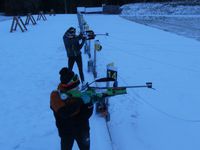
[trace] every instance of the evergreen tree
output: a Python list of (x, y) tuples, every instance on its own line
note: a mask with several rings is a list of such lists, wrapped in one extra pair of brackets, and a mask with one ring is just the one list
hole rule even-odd
[(5, 4), (5, 0), (0, 0), (0, 12), (4, 12), (5, 10), (5, 6), (4, 8)]
[(24, 15), (30, 12), (33, 13), (37, 12), (39, 7), (39, 1), (41, 0), (25, 0), (27, 1), (23, 0), (6, 0), (5, 3), (5, 13), (8, 15)]
[[(65, 11), (68, 13), (76, 13), (76, 7), (80, 6), (89, 7), (95, 7), (103, 5), (101, 4), (114, 5), (121, 5), (129, 3), (144, 2), (154, 2), (173, 1), (171, 0), (0, 0), (0, 11), (5, 10), (6, 14), (11, 15), (25, 15), (30, 12), (33, 13), (38, 13), (39, 10), (41, 10), (45, 12), (49, 12), (51, 10), (49, 9), (54, 9), (56, 13), (64, 13)], [(195, 1), (200, 1), (198, 0), (192, 0)], [(186, 0), (184, 1), (188, 1), (190, 0)], [(5, 7), (2, 6), (4, 5)]]

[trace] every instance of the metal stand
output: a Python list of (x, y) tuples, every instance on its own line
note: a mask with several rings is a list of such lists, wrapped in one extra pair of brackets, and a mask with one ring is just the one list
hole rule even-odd
[(36, 25), (37, 24), (34, 18), (31, 13), (28, 13), (26, 18), (25, 25), (28, 25), (30, 21), (31, 21), (33, 25)]
[(45, 22), (47, 19), (45, 15), (43, 12), (44, 11), (40, 11), (38, 14), (37, 19), (37, 21), (43, 19)]
[(18, 26), (19, 26), (22, 32), (27, 31), (27, 29), (24, 23), (20, 17), (18, 16), (19, 17), (15, 16), (14, 15), (11, 27), (10, 32), (16, 31), (17, 27)]

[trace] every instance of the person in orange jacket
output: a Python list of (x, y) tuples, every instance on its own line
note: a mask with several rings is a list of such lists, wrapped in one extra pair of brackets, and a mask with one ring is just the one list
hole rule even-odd
[(57, 89), (51, 92), (50, 101), (50, 107), (52, 110), (55, 118), (56, 124), (60, 138), (61, 138), (61, 150), (71, 150), (73, 146), (74, 141), (75, 139), (77, 143), (80, 150), (89, 150), (90, 148), (90, 132), (89, 119), (91, 116), (93, 112), (93, 105), (91, 102), (87, 103), (83, 102), (82, 98), (74, 97), (65, 94), (66, 92), (74, 90), (78, 90), (78, 87), (80, 83), (80, 81), (77, 75), (72, 71), (65, 67), (60, 70), (59, 75), (60, 73), (60, 82)]

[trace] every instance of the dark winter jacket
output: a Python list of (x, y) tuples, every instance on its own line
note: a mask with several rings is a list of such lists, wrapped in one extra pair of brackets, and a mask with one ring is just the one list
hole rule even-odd
[[(85, 40), (83, 37), (84, 36), (78, 35), (80, 36), (75, 36), (74, 38), (70, 38), (66, 35), (68, 34), (66, 32), (63, 37), (64, 44), (66, 49), (67, 55), (69, 57), (75, 57), (79, 55), (81, 55), (81, 48), (83, 47)], [(81, 40), (82, 40), (80, 44), (79, 41)]]
[(65, 101), (61, 100), (59, 95), (58, 91), (54, 91), (51, 93), (50, 102), (50, 108), (53, 110), (55, 119), (56, 121), (56, 125), (58, 129), (59, 133), (59, 136), (62, 137), (66, 135), (67, 134), (74, 134), (78, 133), (82, 130), (89, 130), (89, 119), (92, 114), (93, 110), (93, 105), (91, 104), (85, 104), (83, 103), (81, 98), (69, 98)]

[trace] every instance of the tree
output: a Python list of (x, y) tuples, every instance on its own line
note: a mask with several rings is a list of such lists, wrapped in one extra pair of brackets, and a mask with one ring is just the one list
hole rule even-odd
[(0, 0), (0, 12), (4, 12), (5, 10), (5, 6), (4, 8), (5, 4), (5, 0)]
[(54, 9), (56, 13), (64, 13), (65, 7), (65, 1), (70, 1), (68, 0), (41, 0), (40, 9), (47, 12), (51, 10), (52, 9)]
[(25, 0), (27, 1), (21, 0), (6, 0), (5, 3), (5, 13), (8, 15), (24, 15), (30, 12), (33, 13), (37, 12), (38, 11), (39, 5), (40, 0)]

